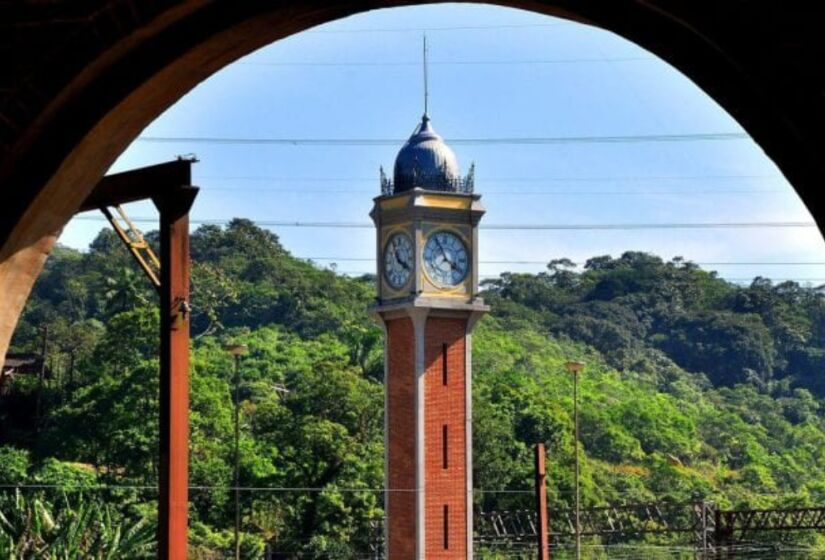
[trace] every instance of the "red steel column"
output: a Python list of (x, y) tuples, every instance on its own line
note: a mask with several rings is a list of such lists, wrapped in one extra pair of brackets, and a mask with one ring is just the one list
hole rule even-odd
[(198, 188), (186, 186), (153, 200), (160, 213), (160, 258), (161, 262), (160, 325), (160, 398), (159, 432), (160, 440), (158, 534), (158, 558), (165, 560), (181, 560), (187, 558), (188, 492), (189, 325), (190, 318), (189, 299), (190, 264), (189, 259), (189, 212)]
[(538, 443), (535, 447), (535, 484), (537, 516), (537, 530), (538, 560), (549, 560), (548, 533), (547, 499), (546, 488), (545, 448), (544, 443)]

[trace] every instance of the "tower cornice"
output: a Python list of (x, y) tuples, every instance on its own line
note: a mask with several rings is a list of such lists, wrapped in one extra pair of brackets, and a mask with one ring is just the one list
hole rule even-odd
[(414, 295), (406, 298), (393, 300), (386, 303), (375, 303), (368, 308), (368, 313), (378, 322), (404, 317), (411, 316), (419, 309), (427, 309), (431, 316), (451, 318), (467, 318), (472, 315), (480, 316), (490, 310), (489, 306), (485, 304), (483, 298), (477, 297), (468, 302), (456, 299), (422, 295)]
[(370, 215), (377, 227), (379, 218), (382, 225), (387, 225), (415, 220), (458, 221), (475, 227), (486, 212), (481, 200), (481, 194), (457, 193), (449, 193), (416, 188), (412, 190), (390, 195), (383, 195), (373, 198), (374, 206)]

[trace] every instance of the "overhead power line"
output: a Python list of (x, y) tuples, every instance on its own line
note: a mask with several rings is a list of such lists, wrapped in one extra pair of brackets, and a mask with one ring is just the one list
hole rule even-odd
[[(529, 177), (519, 176), (489, 177), (477, 175), (477, 180), (486, 183), (493, 183), (504, 182), (509, 183), (520, 182), (532, 183), (551, 182), (574, 183), (657, 182), (674, 181), (678, 182), (715, 181), (740, 181), (768, 179), (784, 180), (780, 175), (772, 174), (708, 174), (686, 175), (609, 175), (592, 177), (570, 176), (545, 176)], [(375, 181), (376, 176), (362, 177), (311, 177), (256, 175), (203, 175), (195, 174), (196, 179), (256, 181), (307, 182), (345, 182), (358, 183), (369, 181)]]
[(483, 229), (500, 230), (635, 230), (658, 229), (735, 229), (816, 227), (815, 222), (792, 222), (718, 222), (696, 223), (664, 223), (584, 224), (491, 224), (484, 226), (479, 226)]
[[(534, 65), (576, 64), (599, 63), (613, 63), (660, 60), (652, 56), (628, 56), (626, 57), (591, 57), (548, 59), (520, 59), (498, 60), (445, 60), (428, 62), (430, 65), (439, 66), (511, 66)], [(248, 66), (279, 67), (419, 67), (422, 62), (405, 61), (284, 61), (242, 61), (237, 64)]]
[[(775, 282), (787, 281), (802, 282), (825, 282), (825, 278), (812, 278), (808, 277), (804, 278), (790, 278), (782, 277), (778, 278), (762, 277)], [(751, 278), (725, 278), (725, 280), (735, 282), (749, 282), (753, 281), (756, 277)]]
[[(730, 261), (726, 262), (718, 261), (714, 262), (694, 261), (684, 261), (687, 263), (702, 266), (825, 266), (825, 262), (812, 261), (810, 262), (762, 262)], [(323, 261), (354, 262), (371, 262), (375, 260), (374, 257), (358, 257), (310, 256), (308, 257), (298, 257), (306, 260)], [(480, 260), (478, 264), (540, 265), (547, 265), (553, 258), (549, 258), (545, 260)], [(586, 263), (578, 262), (571, 262), (576, 266), (582, 266)]]
[[(641, 230), (664, 229), (741, 229), (764, 228), (800, 228), (817, 227), (814, 222), (789, 221), (781, 222), (755, 221), (750, 222), (660, 223), (621, 223), (611, 224), (607, 223), (583, 224), (487, 224), (478, 227), (488, 230), (520, 230), (524, 231), (539, 230)], [(298, 221), (276, 220), (251, 220), (259, 226), (268, 227), (293, 227), (316, 228), (349, 229), (373, 229), (374, 225), (367, 222)], [(229, 223), (230, 219), (191, 219), (189, 223), (207, 225), (223, 225)], [(78, 216), (74, 219), (82, 220), (103, 221), (104, 217), (91, 214)], [(132, 218), (132, 222), (155, 223), (158, 219), (149, 217)]]
[(723, 262), (698, 262), (692, 263), (702, 266), (818, 266), (825, 265), (825, 262), (759, 262), (754, 261), (754, 262), (741, 261), (737, 262)]
[[(516, 190), (512, 191), (496, 190), (480, 190), (477, 194), (490, 195), (539, 196), (645, 196), (668, 195), (700, 195), (755, 194), (790, 194), (792, 190), (768, 189), (719, 189), (717, 190), (654, 190), (608, 191), (550, 190)], [(369, 194), (378, 195), (377, 191), (368, 189), (319, 189), (246, 187), (206, 187), (202, 192), (254, 192), (300, 194), (329, 194), (336, 195)]]
[(508, 29), (543, 28), (552, 28), (576, 25), (571, 22), (559, 21), (550, 23), (482, 25), (446, 26), (420, 27), (400, 27), (378, 28), (333, 29), (321, 29), (308, 31), (309, 34), (352, 34), (375, 33), (400, 32), (414, 32), (419, 33), (426, 32), (465, 31), (485, 30)]
[[(206, 192), (220, 191), (233, 192), (244, 191), (255, 192), (323, 194), (374, 194), (374, 189), (362, 189), (304, 188), (292, 186), (297, 183), (326, 183), (359, 184), (376, 182), (376, 177), (308, 177), (201, 175), (196, 177), (196, 182), (204, 184)], [(575, 184), (626, 183), (639, 184), (673, 182), (705, 183), (738, 181), (759, 179), (780, 181), (781, 177), (774, 175), (686, 175), (684, 176), (622, 176), (590, 177), (494, 177), (479, 179), (480, 183), (564, 183)], [(697, 194), (713, 195), (736, 194), (788, 194), (794, 192), (789, 188), (763, 188), (759, 189), (726, 187), (722, 188), (685, 189), (681, 190), (665, 189), (584, 190), (568, 188), (563, 190), (557, 188), (510, 190), (483, 189), (479, 193), (489, 195), (560, 196), (625, 196)], [(221, 187), (206, 186), (215, 180), (220, 183), (230, 181), (253, 182), (272, 182), (274, 186), (256, 187), (243, 186)], [(287, 183), (291, 186), (279, 186), (278, 183)]]
[[(776, 283), (790, 281), (800, 283), (812, 283), (825, 282), (825, 278), (807, 277), (800, 278), (774, 277), (757, 276), (751, 277), (717, 277), (718, 279), (733, 283), (749, 283), (758, 278), (764, 278)], [(373, 275), (377, 273), (374, 270), (370, 271), (352, 270), (335, 270), (336, 273), (344, 275), (358, 276)], [(494, 279), (499, 279), (502, 274), (480, 274), (479, 278), (483, 280)], [(521, 273), (524, 274), (531, 274), (529, 273)]]
[[(743, 132), (702, 132), (698, 133), (668, 134), (610, 135), (539, 137), (509, 137), (465, 138), (449, 139), (451, 145), (547, 145), (594, 144), (651, 143), (675, 143), (705, 141), (724, 141), (748, 139), (748, 135)], [(151, 143), (173, 143), (230, 145), (317, 146), (397, 146), (403, 144), (404, 139), (334, 138), (285, 138), (263, 137), (219, 137), (197, 136), (139, 136), (136, 141)]]

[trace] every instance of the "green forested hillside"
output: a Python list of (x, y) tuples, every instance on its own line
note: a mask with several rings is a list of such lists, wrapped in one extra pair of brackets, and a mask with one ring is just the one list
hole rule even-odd
[[(688, 262), (629, 252), (619, 258), (595, 257), (578, 274), (567, 260), (552, 261), (540, 275), (508, 274), (486, 284), (484, 296), (493, 309), (474, 334), (474, 472), (478, 508), (529, 507), (533, 443), (547, 442), (551, 509), (569, 506), (572, 492), (572, 383), (562, 366), (568, 358), (587, 361), (581, 389), (581, 448), (584, 452), (582, 497), (585, 505), (656, 500), (712, 499), (725, 506), (825, 505), (825, 299), (818, 289), (757, 279), (747, 288), (730, 284)], [(217, 558), (231, 546), (232, 422), (232, 361), (221, 345), (229, 340), (246, 342), (251, 350), (242, 363), (241, 485), (255, 489), (242, 494), (245, 551), (250, 555), (267, 541), (277, 550), (343, 557), (362, 556), (372, 535), (369, 522), (382, 515), (383, 449), (382, 339), (364, 311), (374, 295), (372, 278), (350, 279), (291, 257), (275, 236), (242, 219), (225, 228), (204, 225), (193, 234), (193, 311), (191, 484), (193, 557)], [(39, 352), (43, 327), (48, 325), (48, 363), (53, 374), (40, 389), (34, 376), (17, 376), (0, 397), (0, 512), (10, 519), (14, 511), (45, 512), (63, 521), (40, 528), (40, 547), (59, 547), (60, 533), (80, 520), (66, 513), (90, 509), (89, 517), (128, 527), (151, 526), (157, 470), (157, 298), (114, 235), (104, 230), (86, 253), (57, 248), (35, 288), (13, 342), (13, 352)], [(26, 529), (0, 518), (0, 554), (26, 540)], [(138, 533), (127, 558), (144, 554)], [(16, 499), (14, 485), (44, 486), (23, 488)], [(274, 385), (284, 384), (290, 393), (278, 393)]]

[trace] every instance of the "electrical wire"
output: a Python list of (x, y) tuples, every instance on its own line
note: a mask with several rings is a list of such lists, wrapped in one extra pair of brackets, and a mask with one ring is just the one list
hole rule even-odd
[[(780, 175), (772, 174), (700, 174), (696, 175), (610, 175), (590, 177), (572, 176), (547, 176), (529, 177), (519, 176), (487, 177), (482, 178), (485, 183), (504, 182), (510, 183), (515, 182), (577, 182), (591, 183), (636, 182), (693, 181), (731, 181), (765, 179), (783, 179)], [(306, 177), (259, 175), (204, 175), (196, 174), (196, 179), (225, 180), (304, 182), (357, 182), (374, 181), (377, 177)]]
[[(825, 265), (825, 261), (769, 262), (746, 261), (726, 262), (719, 261), (715, 262), (707, 261), (685, 261), (685, 263), (702, 266), (821, 266)], [(374, 257), (345, 257), (323, 256), (298, 256), (297, 258), (316, 261), (365, 262), (370, 262), (374, 261)], [(545, 260), (480, 260), (478, 264), (543, 265), (547, 264), (553, 259), (549, 258)], [(586, 263), (578, 262), (571, 262), (575, 266), (582, 266)]]
[[(540, 191), (535, 190), (515, 191), (486, 190), (478, 194), (491, 195), (546, 196), (645, 196), (665, 195), (669, 196), (680, 195), (694, 196), (699, 195), (754, 194), (792, 194), (793, 190), (731, 190), (727, 190), (651, 191)], [(327, 194), (340, 195), (363, 194), (377, 194), (375, 190), (359, 189), (344, 190), (314, 189), (280, 188), (231, 187), (221, 188), (208, 187), (202, 190), (203, 193), (226, 192), (230, 193), (247, 192), (283, 193), (292, 194)]]
[[(700, 132), (698, 133), (662, 134), (566, 136), (550, 137), (509, 137), (463, 138), (449, 139), (451, 145), (555, 145), (584, 144), (659, 143), (675, 143), (705, 141), (724, 141), (750, 139), (746, 132)], [(174, 143), (228, 145), (272, 145), (295, 146), (395, 146), (403, 144), (404, 139), (332, 138), (286, 138), (264, 137), (219, 137), (197, 136), (148, 136), (138, 136), (136, 141), (150, 143)]]
[[(589, 184), (610, 183), (632, 183), (637, 184), (671, 182), (702, 182), (756, 180), (781, 180), (781, 177), (774, 175), (706, 175), (661, 176), (554, 177), (495, 177), (485, 178), (479, 181), (486, 184), (495, 183), (585, 183)], [(689, 195), (752, 194), (790, 194), (794, 192), (791, 188), (777, 189), (761, 189), (735, 188), (674, 190), (670, 189), (598, 190), (571, 190), (567, 186), (565, 189), (485, 190), (479, 194), (490, 195), (567, 196), (676, 195), (685, 194)], [(374, 182), (376, 177), (306, 177), (197, 175), (195, 181), (199, 183), (236, 181), (253, 182), (290, 183), (322, 183), (361, 184)], [(354, 194), (375, 194), (375, 189), (309, 189), (290, 186), (245, 187), (235, 185), (231, 187), (218, 187), (210, 186), (203, 189), (206, 194), (216, 191), (235, 192), (254, 192), (345, 195)]]
[[(413, 493), (418, 491), (413, 488), (368, 488), (346, 487), (274, 487), (266, 486), (260, 487), (221, 485), (190, 485), (187, 489), (197, 491), (213, 491), (218, 490), (258, 492), (292, 492), (297, 493), (334, 492), (352, 493), (363, 492), (394, 492)], [(157, 485), (100, 484), (94, 485), (80, 485), (74, 486), (70, 485), (50, 484), (0, 484), (0, 489), (45, 490), (45, 489), (74, 491), (97, 490), (159, 490)], [(477, 493), (500, 494), (533, 494), (535, 489), (513, 490), (486, 490), (479, 487), (472, 490)], [(561, 491), (557, 494), (565, 494), (570, 492)]]
[[(447, 60), (427, 62), (433, 66), (485, 66), (489, 65), (502, 66), (570, 64), (627, 62), (661, 60), (656, 57), (650, 56), (628, 56), (626, 57), (608, 57), (541, 59), (482, 60)], [(254, 61), (241, 61), (236, 64), (247, 66), (292, 67), (421, 67), (421, 61), (390, 61), (386, 62), (376, 61), (268, 61), (258, 62)]]
[[(732, 283), (751, 283), (757, 278), (762, 278), (778, 283), (785, 282), (808, 283), (814, 283), (825, 282), (825, 278), (813, 278), (809, 277), (803, 278), (779, 278), (757, 275), (753, 277), (730, 278), (726, 277), (717, 277), (717, 279)], [(368, 271), (334, 270), (338, 274), (353, 276), (366, 276), (376, 274), (376, 271)], [(478, 277), (483, 280), (501, 279), (501, 274), (482, 274)], [(532, 274), (528, 272), (515, 273), (518, 274)]]
[(440, 26), (430, 27), (411, 27), (369, 28), (341, 29), (324, 29), (310, 30), (304, 33), (311, 34), (353, 34), (399, 32), (410, 32), (423, 33), (453, 31), (463, 31), (513, 29), (538, 28), (553, 28), (577, 25), (573, 22), (561, 21), (551, 23), (509, 24), (487, 25)]
[[(187, 489), (202, 491), (210, 490), (271, 491), (304, 493), (337, 491), (342, 492), (417, 492), (415, 488), (385, 488), (339, 487), (296, 487), (274, 486), (243, 486), (221, 485), (190, 485)], [(67, 485), (49, 483), (22, 483), (18, 484), (4, 483), (0, 485), (0, 490), (69, 490), (73, 491), (96, 490), (159, 490), (159, 485), (145, 484), (140, 485), (120, 484)], [(473, 492), (483, 494), (535, 494), (535, 488), (511, 489), (494, 490), (481, 487), (474, 487)], [(670, 505), (685, 505), (693, 502), (672, 502), (666, 498), (662, 499), (653, 497), (644, 503), (660, 502)], [(595, 507), (629, 507), (641, 505), (637, 502), (629, 503), (611, 503)], [(781, 492), (762, 492), (754, 496), (767, 498), (787, 495)], [(552, 494), (559, 495), (574, 495), (574, 490), (555, 489)], [(613, 495), (631, 495), (636, 496), (639, 492), (632, 490), (610, 492)]]
[[(791, 221), (754, 221), (752, 222), (699, 222), (625, 223), (561, 224), (540, 223), (528, 224), (488, 224), (479, 226), (480, 229), (487, 230), (534, 231), (541, 230), (570, 231), (617, 230), (706, 229), (811, 228), (817, 227), (816, 222)], [(375, 226), (367, 222), (300, 221), (268, 220), (251, 220), (259, 226), (265, 227), (325, 228), (338, 229), (371, 229)], [(193, 219), (189, 223), (197, 225), (227, 225), (230, 219)], [(72, 219), (83, 221), (105, 221), (104, 217), (91, 214), (81, 214)], [(147, 217), (133, 217), (131, 221), (142, 223), (155, 223), (158, 219)]]

